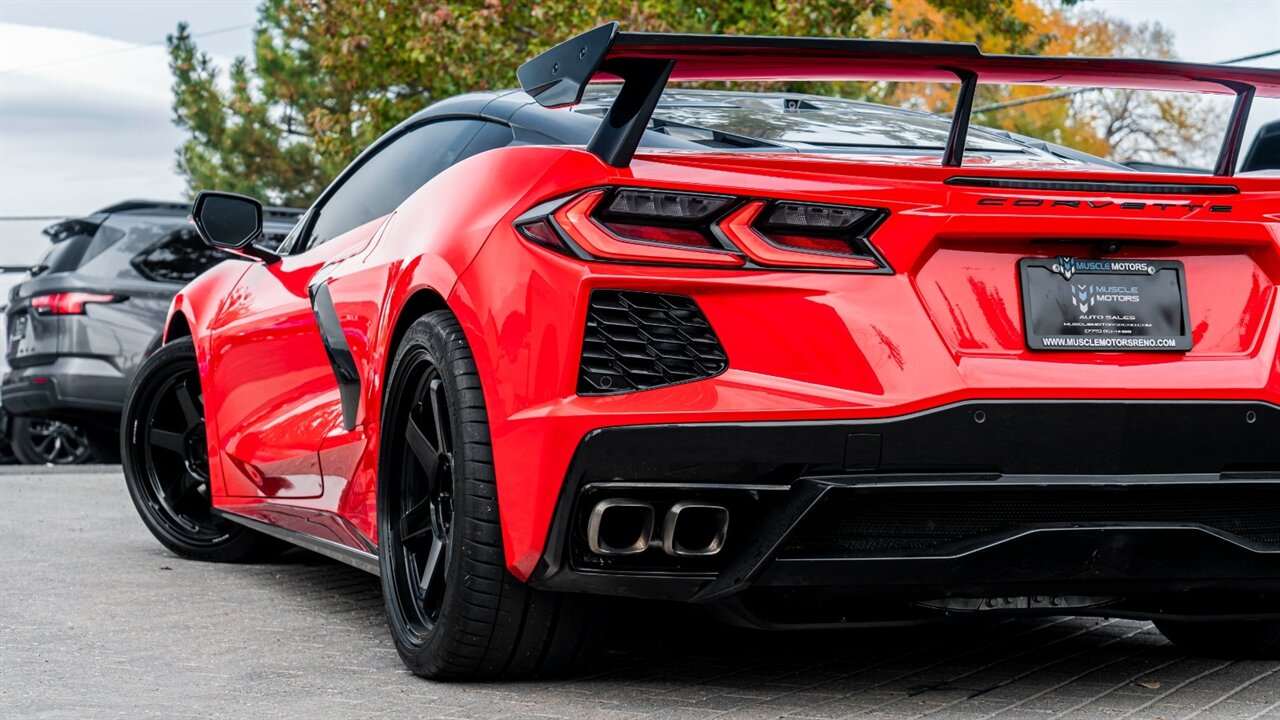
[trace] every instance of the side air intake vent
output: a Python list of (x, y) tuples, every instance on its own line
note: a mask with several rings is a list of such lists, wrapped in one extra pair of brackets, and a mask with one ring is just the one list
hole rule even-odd
[(724, 372), (728, 365), (724, 350), (707, 320), (693, 299), (685, 296), (632, 291), (596, 290), (591, 293), (585, 331), (578, 386), (579, 395), (600, 395), (636, 391), (709, 378)]

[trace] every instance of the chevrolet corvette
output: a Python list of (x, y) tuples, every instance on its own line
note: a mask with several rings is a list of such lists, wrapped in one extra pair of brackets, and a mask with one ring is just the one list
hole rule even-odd
[[(391, 636), (407, 667), (426, 678), (507, 678), (561, 672), (590, 644), (592, 621), (609, 596), (699, 603), (725, 621), (756, 628), (829, 628), (981, 614), (1089, 615), (1149, 619), (1188, 653), (1275, 658), (1280, 648), (1280, 175), (1236, 171), (1253, 98), (1280, 98), (1280, 71), (1163, 61), (985, 55), (972, 45), (930, 42), (626, 33), (609, 23), (556, 46), (519, 67), (520, 90), (467, 94), (433, 104), (377, 140), (322, 193), (278, 249), (263, 248), (261, 203), (213, 190), (198, 194), (191, 218), (205, 242), (254, 261), (222, 263), (191, 282), (172, 301), (162, 343), (134, 378), (121, 428), (126, 484), (145, 525), (174, 554), (211, 561), (246, 561), (294, 544), (379, 574)], [(1073, 86), (1226, 96), (1232, 107), (1212, 175), (1145, 172), (1058, 145), (969, 123), (980, 84)], [(949, 116), (800, 93), (667, 88), (667, 82), (840, 81), (951, 83), (957, 100)]]

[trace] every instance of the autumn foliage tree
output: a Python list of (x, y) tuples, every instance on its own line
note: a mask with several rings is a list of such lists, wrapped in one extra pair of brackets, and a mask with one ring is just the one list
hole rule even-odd
[[(515, 69), (526, 59), (571, 35), (610, 20), (619, 20), (625, 29), (682, 32), (931, 39), (976, 42), (985, 52), (1041, 54), (1171, 54), (1169, 38), (1157, 27), (1136, 29), (1075, 8), (1076, 0), (700, 0), (580, 0), (574, 3), (505, 2), (501, 0), (426, 2), (411, 0), (264, 0), (259, 10), (253, 63), (239, 57), (224, 71), (196, 46), (184, 24), (167, 40), (173, 77), (175, 122), (190, 134), (178, 153), (178, 167), (192, 191), (213, 186), (291, 205), (306, 205), (359, 151), (388, 129), (431, 102), (462, 92), (516, 86)], [(1106, 154), (1113, 134), (1104, 111), (1071, 98), (1063, 102), (1036, 102), (1013, 113), (991, 112), (976, 120)], [(945, 86), (848, 83), (822, 90), (949, 113), (955, 92)], [(978, 104), (989, 104), (1046, 92), (1043, 88), (983, 88)], [(1175, 123), (1194, 124), (1186, 105), (1174, 103), (1156, 114)], [(1122, 117), (1151, 119), (1152, 102), (1132, 99)]]

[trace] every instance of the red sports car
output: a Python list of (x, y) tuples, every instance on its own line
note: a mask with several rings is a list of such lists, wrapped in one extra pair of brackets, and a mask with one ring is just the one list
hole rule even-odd
[[(276, 253), (260, 249), (261, 207), (254, 199), (209, 191), (197, 197), (192, 217), (205, 241), (256, 260), (224, 263), (192, 282), (174, 299), (162, 345), (136, 376), (124, 420), (124, 473), (142, 519), (165, 546), (183, 556), (235, 562), (293, 543), (380, 574), (391, 632), (407, 666), (428, 678), (492, 678), (555, 672), (578, 655), (594, 604), (611, 595), (702, 603), (727, 620), (759, 628), (828, 627), (987, 612), (1151, 617), (1174, 642), (1197, 653), (1276, 657), (1280, 644), (1280, 176), (1235, 172), (1251, 100), (1280, 97), (1280, 71), (1139, 60), (988, 56), (969, 44), (621, 33), (608, 24), (555, 47), (519, 68), (522, 90), (465, 95), (434, 104), (374, 143), (322, 194)], [(1056, 145), (968, 123), (979, 83), (1127, 88), (1226, 95), (1234, 102), (1214, 174), (1145, 173)], [(667, 89), (667, 81), (868, 80), (956, 83), (958, 101), (950, 117), (812, 95)]]

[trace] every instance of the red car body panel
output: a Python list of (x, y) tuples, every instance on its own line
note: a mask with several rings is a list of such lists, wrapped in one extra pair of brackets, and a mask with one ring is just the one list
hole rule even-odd
[[(273, 266), (226, 263), (179, 293), (173, 309), (195, 335), (207, 408), (215, 505), (353, 547), (377, 544), (375, 496), (383, 380), (405, 308), (447, 307), (458, 317), (475, 356), (488, 409), (507, 563), (515, 576), (528, 579), (542, 555), (569, 463), (582, 439), (597, 429), (627, 425), (886, 418), (972, 399), (1243, 399), (1280, 404), (1280, 312), (1280, 178), (1196, 178), (1240, 188), (1231, 196), (1012, 190), (944, 185), (954, 175), (1132, 182), (1133, 174), (1012, 162), (966, 162), (964, 169), (937, 167), (936, 159), (886, 156), (854, 160), (798, 155), (642, 151), (628, 168), (614, 168), (580, 149), (518, 146), (480, 154), (437, 176), (389, 216)], [(536, 204), (591, 188), (620, 185), (885, 208), (890, 214), (871, 239), (895, 273), (883, 275), (586, 262), (556, 254), (522, 239), (511, 223)], [(1025, 257), (1052, 257), (1111, 240), (1127, 241), (1113, 258), (1176, 259), (1185, 263), (1194, 349), (1185, 353), (1028, 351), (1024, 337), (1017, 261)], [(671, 292), (695, 298), (729, 356), (729, 370), (712, 379), (621, 395), (584, 397), (575, 393), (587, 296), (595, 288)], [(355, 428), (344, 430), (336, 385), (307, 302), (308, 286), (327, 283), (362, 384)], [(1186, 176), (1142, 175), (1143, 182), (1185, 182)]]

